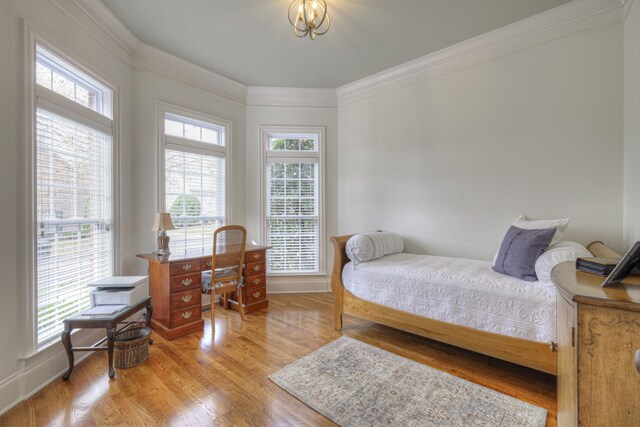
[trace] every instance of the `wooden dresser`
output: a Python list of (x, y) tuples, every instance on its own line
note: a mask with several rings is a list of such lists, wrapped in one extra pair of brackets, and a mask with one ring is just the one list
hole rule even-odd
[(552, 272), (552, 280), (558, 291), (557, 299), (558, 393), (558, 426), (621, 426), (640, 425), (640, 345), (640, 277), (627, 278), (624, 283), (605, 288), (600, 287), (605, 278), (576, 270), (574, 261), (558, 265)]
[[(167, 256), (159, 256), (152, 254), (138, 254), (137, 257), (149, 262), (149, 277), (150, 293), (154, 306), (151, 322), (151, 327), (162, 336), (168, 339), (173, 339), (204, 328), (204, 321), (201, 316), (201, 272), (211, 269), (211, 254), (203, 254), (195, 256), (186, 256), (178, 254), (171, 254)], [(268, 306), (266, 287), (266, 251), (269, 247), (252, 245), (246, 245), (243, 296), (245, 314)], [(234, 294), (229, 301), (232, 309), (238, 310), (237, 299)]]

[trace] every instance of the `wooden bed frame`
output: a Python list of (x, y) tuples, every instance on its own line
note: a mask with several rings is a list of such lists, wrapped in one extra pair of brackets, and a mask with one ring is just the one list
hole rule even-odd
[(349, 260), (346, 255), (345, 248), (347, 242), (351, 235), (330, 237), (334, 247), (334, 264), (332, 274), (332, 291), (334, 295), (334, 326), (336, 330), (342, 330), (344, 313), (449, 344), (552, 374), (557, 376), (557, 354), (555, 344), (551, 343), (547, 344), (529, 340), (497, 334), (428, 318), (391, 308), (367, 301), (357, 297), (344, 288), (341, 277), (343, 268)]

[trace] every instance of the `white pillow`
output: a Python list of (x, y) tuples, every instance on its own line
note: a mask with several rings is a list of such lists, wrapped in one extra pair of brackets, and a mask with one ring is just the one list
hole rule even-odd
[[(550, 243), (550, 247), (559, 242), (567, 228), (570, 220), (569, 218), (548, 220), (533, 220), (524, 215), (520, 215), (511, 225), (519, 228), (527, 230), (548, 229), (555, 228), (556, 231)], [(499, 247), (494, 256), (492, 264), (494, 267), (500, 249)]]
[(540, 229), (548, 229), (555, 228), (556, 232), (550, 244), (552, 246), (560, 241), (562, 236), (566, 230), (570, 221), (569, 218), (549, 220), (533, 220), (523, 215), (519, 216), (511, 225), (525, 230)]
[(561, 263), (569, 261), (575, 262), (578, 257), (592, 257), (593, 255), (583, 246), (577, 243), (569, 241), (561, 241), (552, 246), (545, 252), (539, 256), (535, 264), (536, 276), (540, 282), (551, 283), (550, 275), (554, 267)]
[(403, 239), (398, 235), (391, 232), (371, 232), (354, 235), (348, 240), (346, 246), (346, 253), (349, 259), (357, 263), (369, 261), (379, 258), (383, 256), (402, 252), (404, 248)]

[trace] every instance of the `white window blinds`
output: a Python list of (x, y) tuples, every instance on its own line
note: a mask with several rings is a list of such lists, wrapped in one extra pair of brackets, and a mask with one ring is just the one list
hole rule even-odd
[(170, 247), (173, 254), (194, 255), (211, 252), (213, 231), (226, 223), (226, 149), (224, 145), (224, 127), (172, 114), (165, 114), (165, 210), (171, 213), (172, 221), (176, 229), (167, 232), (171, 238)]
[(318, 145), (317, 135), (273, 135), (268, 137), (266, 177), (266, 218), (267, 244), (273, 247), (268, 253), (267, 272), (273, 274), (311, 274), (319, 272), (319, 238), (320, 204), (319, 191), (320, 175)]
[[(79, 76), (74, 80), (78, 72), (74, 67), (65, 68), (66, 62), (37, 47), (37, 83), (43, 82), (43, 57), (47, 69), (61, 70), (58, 75), (64, 74), (66, 78), (48, 79), (50, 92), (37, 91), (35, 145), (36, 268), (36, 307), (37, 311), (36, 336), (38, 346), (60, 335), (63, 319), (89, 307), (89, 291), (86, 284), (113, 274), (112, 189), (112, 138), (110, 132), (104, 132), (105, 124), (111, 124), (110, 120), (101, 120), (93, 127), (96, 102), (91, 103), (87, 94), (75, 88), (73, 98), (70, 92), (61, 93), (72, 84), (86, 81), (89, 77)], [(93, 100), (112, 97), (110, 93), (94, 96)], [(74, 102), (68, 110), (67, 104), (61, 96)], [(47, 108), (55, 105), (55, 113)]]

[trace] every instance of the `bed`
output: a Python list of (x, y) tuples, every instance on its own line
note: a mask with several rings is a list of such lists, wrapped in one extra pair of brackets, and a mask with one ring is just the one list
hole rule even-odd
[(334, 323), (337, 330), (342, 330), (344, 313), (525, 366), (555, 375), (557, 371), (557, 359), (555, 349), (555, 304), (556, 292), (553, 285), (540, 282), (526, 282), (494, 272), (489, 262), (400, 253), (356, 265), (347, 258), (345, 247), (350, 235), (331, 237), (334, 248), (334, 265), (332, 275), (332, 291), (334, 295)]

